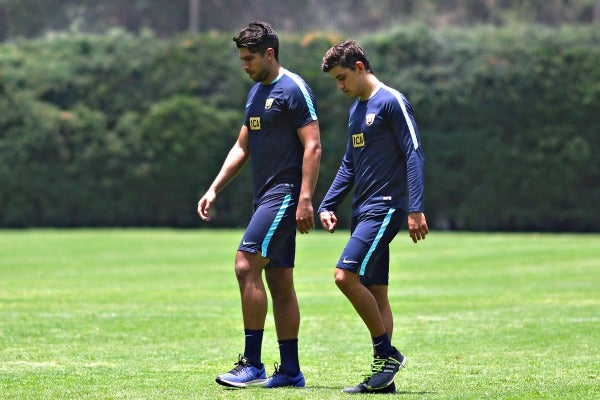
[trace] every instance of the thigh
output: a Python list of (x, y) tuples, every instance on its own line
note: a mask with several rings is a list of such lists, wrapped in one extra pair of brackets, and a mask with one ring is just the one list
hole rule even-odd
[(365, 286), (369, 287), (373, 285), (388, 285), (389, 281), (389, 243), (385, 248), (380, 250), (379, 255), (375, 261), (374, 259), (374, 264), (369, 270), (369, 274), (367, 274), (360, 276), (361, 283)]
[(250, 221), (239, 246), (238, 250), (261, 255), (261, 256), (270, 260), (267, 267), (277, 266), (292, 267), (294, 263), (296, 226), (295, 216), (297, 205), (297, 198), (291, 193), (272, 193), (264, 197), (257, 206)]
[[(372, 284), (377, 283), (386, 285), (389, 268), (389, 245), (400, 229), (404, 216), (404, 211), (391, 209), (367, 211), (361, 215), (357, 219), (350, 238), (338, 262), (337, 267), (357, 273), (364, 283)], [(372, 280), (376, 276), (376, 282)]]

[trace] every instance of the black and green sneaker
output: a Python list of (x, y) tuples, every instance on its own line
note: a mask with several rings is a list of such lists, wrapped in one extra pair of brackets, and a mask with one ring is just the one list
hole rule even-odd
[(369, 391), (380, 390), (390, 386), (394, 381), (395, 376), (399, 370), (399, 369), (403, 367), (405, 363), (405, 358), (394, 346), (394, 352), (392, 355), (385, 357), (375, 356), (371, 369), (372, 374), (368, 381), (365, 383)]
[(344, 393), (353, 394), (363, 393), (386, 394), (392, 394), (396, 393), (396, 387), (394, 381), (388, 386), (381, 389), (369, 390), (367, 386), (367, 383), (371, 376), (368, 376), (364, 381), (355, 386), (345, 388), (341, 391)]

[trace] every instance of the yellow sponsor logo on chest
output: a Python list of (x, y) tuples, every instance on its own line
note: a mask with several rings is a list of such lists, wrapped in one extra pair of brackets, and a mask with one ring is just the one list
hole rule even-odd
[(261, 124), (260, 117), (251, 117), (249, 121), (250, 121), (250, 129), (253, 130), (260, 130), (261, 128)]
[(364, 137), (363, 133), (352, 134), (352, 143), (354, 148), (361, 147), (363, 147), (365, 144)]

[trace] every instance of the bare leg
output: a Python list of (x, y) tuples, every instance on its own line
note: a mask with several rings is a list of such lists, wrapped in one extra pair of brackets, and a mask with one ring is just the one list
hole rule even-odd
[(245, 329), (258, 330), (264, 329), (268, 305), (267, 295), (262, 278), (262, 272), (268, 260), (259, 255), (242, 251), (238, 251), (236, 256), (235, 271), (239, 286), (241, 296), (243, 320)]
[(372, 337), (377, 337), (382, 335), (386, 332), (386, 328), (380, 314), (377, 301), (372, 292), (368, 289), (360, 282), (358, 274), (336, 267), (334, 276), (336, 284), (342, 292), (350, 301), (361, 318), (366, 325)]
[(299, 307), (293, 281), (293, 268), (270, 268), (265, 270), (265, 274), (267, 282), (271, 295), (273, 303), (273, 312), (277, 336), (278, 340), (297, 339), (298, 337), (300, 321), (300, 314)]
[(393, 326), (393, 316), (388, 296), (388, 285), (372, 285), (368, 287), (368, 288), (375, 298), (378, 306), (379, 312), (384, 324), (385, 328), (390, 340), (392, 340)]

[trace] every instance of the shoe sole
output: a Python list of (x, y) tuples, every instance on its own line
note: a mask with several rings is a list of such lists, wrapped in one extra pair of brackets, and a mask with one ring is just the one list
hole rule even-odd
[(291, 388), (303, 388), (305, 387), (305, 383), (304, 382), (301, 384), (293, 384), (285, 385), (269, 386), (265, 386), (265, 388), (271, 389), (278, 388), (282, 388), (286, 387)]
[(246, 382), (241, 382), (229, 381), (224, 379), (216, 378), (215, 382), (223, 386), (237, 388), (244, 388), (252, 386), (260, 386), (265, 384), (267, 380), (268, 379), (257, 379), (252, 381)]
[(391, 384), (381, 389), (369, 390), (366, 385), (363, 384), (352, 387), (345, 388), (340, 392), (347, 394), (364, 394), (368, 393), (375, 394), (396, 394), (397, 392), (396, 387), (390, 388), (394, 383), (392, 382)]
[(351, 394), (368, 393), (368, 390), (365, 384), (362, 383), (353, 387), (349, 387), (342, 389), (341, 393)]
[(304, 376), (296, 382), (285, 385), (270, 386), (269, 387), (267, 383), (264, 387), (269, 389), (273, 388), (290, 387), (301, 388), (305, 387), (305, 381)]

